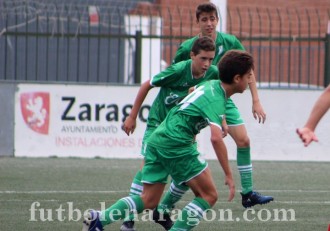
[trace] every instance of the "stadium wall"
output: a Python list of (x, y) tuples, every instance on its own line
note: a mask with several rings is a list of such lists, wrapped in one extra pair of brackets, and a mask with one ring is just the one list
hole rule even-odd
[(6, 82), (1, 82), (0, 87), (0, 112), (1, 110), (0, 117), (0, 156), (13, 156), (14, 152), (14, 106), (15, 84), (11, 84)]
[[(62, 157), (75, 157), (92, 158), (97, 156), (105, 158), (140, 158), (139, 153), (149, 107), (157, 93), (157, 89), (153, 89), (147, 98), (138, 118), (138, 126), (134, 134), (128, 137), (120, 129), (122, 122), (129, 111), (138, 90), (138, 86), (128, 86), (49, 84), (2, 83), (0, 87), (1, 104), (0, 125), (0, 156), (41, 157), (57, 156)], [(325, 115), (318, 127), (317, 132), (320, 141), (305, 149), (295, 133), (295, 129), (303, 125), (317, 97), (321, 94), (321, 90), (266, 90), (260, 89), (259, 93), (262, 104), (267, 114), (267, 120), (265, 124), (258, 124), (254, 119), (251, 112), (251, 97), (249, 91), (233, 97), (246, 123), (252, 146), (252, 159), (257, 160), (330, 161), (330, 138), (330, 114)], [(208, 129), (204, 130), (198, 137), (200, 150), (207, 159), (214, 159), (215, 157), (209, 140)], [(228, 147), (230, 159), (236, 159), (236, 148), (231, 138), (227, 137), (225, 141)]]

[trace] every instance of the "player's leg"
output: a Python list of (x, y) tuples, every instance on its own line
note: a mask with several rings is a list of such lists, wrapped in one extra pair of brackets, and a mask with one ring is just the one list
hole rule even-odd
[(141, 182), (142, 178), (142, 171), (144, 164), (144, 160), (142, 160), (141, 163), (140, 168), (134, 177), (132, 182), (131, 184), (129, 196), (137, 195), (141, 195), (143, 190), (143, 183)]
[[(144, 165), (144, 159), (141, 164), (141, 168), (135, 175), (131, 184), (129, 196), (141, 195), (143, 190), (143, 183), (141, 182), (142, 178), (142, 169)], [(121, 227), (120, 226), (120, 231), (136, 231), (136, 229), (134, 227), (134, 214), (131, 214), (125, 218), (123, 223)]]
[[(179, 184), (176, 182), (172, 180), (169, 189), (165, 194), (160, 203), (158, 206), (156, 211), (154, 211), (154, 221), (159, 224), (162, 225), (165, 229), (169, 229), (167, 228), (172, 225), (172, 220), (171, 222), (170, 214), (171, 210), (175, 207), (175, 205), (183, 196), (189, 189), (189, 187), (185, 184)], [(160, 217), (161, 215), (164, 219), (163, 221), (156, 218)], [(197, 143), (194, 144), (196, 148), (197, 150)]]
[(240, 113), (237, 108), (233, 101), (229, 99), (226, 106), (226, 121), (228, 125), (229, 129), (228, 134), (232, 137), (236, 144), (237, 150), (237, 166), (240, 174), (242, 193), (245, 194), (253, 190), (252, 165), (251, 161), (250, 148), (250, 140), (248, 136), (247, 131), (245, 127), (243, 119), (241, 117)]
[(198, 175), (187, 182), (187, 185), (191, 188), (194, 193), (196, 197), (187, 205), (183, 209), (180, 218), (176, 220), (173, 226), (170, 230), (172, 231), (185, 230), (190, 230), (197, 226), (200, 222), (203, 217), (205, 212), (209, 210), (216, 202), (218, 197), (215, 185), (212, 178), (209, 168), (206, 168), (203, 172)]
[(158, 206), (153, 212), (153, 220), (157, 223), (161, 225), (165, 230), (169, 230), (173, 225), (173, 221), (171, 219), (171, 212), (177, 202), (181, 199), (184, 194), (189, 188), (188, 186), (184, 184), (180, 185), (176, 183), (176, 182), (172, 180), (171, 184), (168, 191), (165, 194)]
[(229, 130), (228, 132), (235, 142), (237, 147), (237, 166), (240, 174), (242, 193), (245, 194), (253, 190), (253, 184), (252, 167), (251, 158), (250, 147), (250, 143), (245, 126), (243, 124), (239, 125), (227, 125), (229, 126)]
[[(131, 184), (129, 196), (137, 195), (141, 195), (143, 190), (142, 175), (142, 170), (139, 170), (134, 177), (134, 178)], [(120, 228), (120, 231), (137, 231), (134, 227), (134, 214), (131, 214), (131, 215), (125, 218), (123, 223)], [(152, 134), (155, 129), (156, 128), (151, 127), (147, 127), (145, 131), (142, 143), (141, 154), (144, 158), (145, 154), (145, 140)], [(141, 168), (139, 169), (142, 169), (144, 165), (144, 159), (141, 164)]]
[[(203, 216), (203, 211), (204, 211), (210, 208), (210, 204), (213, 205), (217, 199), (217, 195), (216, 191), (215, 186), (211, 177), (208, 177), (211, 175), (208, 167), (207, 162), (200, 157), (196, 147), (192, 146), (190, 151), (191, 155), (186, 155), (187, 151), (187, 148), (184, 149), (181, 156), (180, 150), (173, 150), (178, 157), (174, 158), (164, 159), (163, 164), (164, 167), (171, 176), (174, 182), (177, 182), (178, 185), (186, 184), (190, 181), (192, 185), (194, 185), (196, 196), (196, 198), (184, 208), (181, 214), (176, 221), (174, 225), (170, 230), (189, 230), (198, 225), (199, 221)], [(167, 149), (166, 154), (172, 151), (168, 150)], [(197, 222), (191, 222), (193, 218)], [(191, 179), (200, 179), (195, 181)], [(162, 156), (168, 156), (163, 154)]]
[(140, 196), (130, 196), (119, 199), (115, 204), (105, 210), (101, 211), (97, 211), (93, 210), (89, 211), (88, 215), (84, 220), (83, 227), (82, 231), (98, 231), (103, 230), (104, 227), (118, 220), (122, 219), (126, 217), (131, 213), (137, 214), (142, 212), (144, 208), (144, 204)]
[(142, 170), (143, 191), (141, 195), (135, 195), (122, 198), (106, 210), (102, 211), (90, 211), (89, 216), (85, 219), (83, 227), (83, 231), (98, 231), (103, 230), (103, 227), (126, 217), (130, 214), (136, 214), (140, 213), (145, 209), (154, 209), (159, 202), (167, 181), (168, 173), (163, 169), (162, 164), (157, 157), (157, 153), (148, 153), (148, 155), (146, 154), (145, 164)]
[(154, 209), (159, 202), (161, 196), (165, 187), (165, 183), (157, 183), (153, 184), (144, 184), (144, 190), (141, 196), (130, 196), (122, 198), (110, 207), (103, 211), (90, 211), (89, 215), (84, 221), (83, 231), (101, 231), (105, 226), (110, 224), (116, 221), (124, 218), (128, 216), (128, 214), (137, 214), (141, 213), (145, 209)]
[(182, 197), (185, 193), (185, 192), (189, 190), (189, 188), (186, 184), (182, 184), (180, 185), (174, 181), (172, 180), (169, 188), (162, 199), (157, 208), (159, 212), (167, 214), (173, 209), (175, 205)]
[(253, 206), (257, 204), (264, 204), (269, 202), (273, 200), (273, 197), (269, 196), (263, 196), (259, 193), (253, 191), (253, 171), (251, 159), (250, 146), (250, 140), (243, 120), (236, 106), (230, 98), (226, 106), (226, 120), (229, 128), (228, 132), (235, 142), (237, 147), (237, 165), (240, 175), (241, 184), (242, 192), (242, 205), (245, 207), (249, 207)]
[(273, 197), (269, 196), (265, 196), (253, 190), (253, 176), (251, 159), (250, 146), (249, 139), (244, 125), (233, 126), (229, 125), (229, 133), (236, 143), (237, 147), (237, 165), (240, 175), (242, 191), (241, 193), (242, 197), (242, 203), (243, 207), (247, 208), (253, 206), (257, 204), (265, 204), (273, 201)]

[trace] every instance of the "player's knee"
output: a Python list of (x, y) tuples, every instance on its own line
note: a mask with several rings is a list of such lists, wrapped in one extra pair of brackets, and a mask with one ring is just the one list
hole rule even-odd
[(215, 204), (218, 199), (218, 194), (216, 190), (210, 190), (207, 195), (206, 194), (204, 199), (208, 202), (211, 207)]
[(241, 126), (233, 126), (229, 127), (229, 133), (231, 137), (232, 137), (235, 142), (237, 147), (249, 147), (250, 145), (250, 140), (247, 133), (246, 129), (244, 125), (239, 125)]
[(248, 136), (246, 135), (242, 136), (235, 137), (237, 138), (235, 140), (237, 147), (249, 147), (250, 145), (250, 140)]
[(156, 208), (159, 202), (159, 201), (154, 198), (151, 196), (146, 195), (142, 195), (141, 197), (144, 204), (144, 208), (147, 209), (152, 209)]

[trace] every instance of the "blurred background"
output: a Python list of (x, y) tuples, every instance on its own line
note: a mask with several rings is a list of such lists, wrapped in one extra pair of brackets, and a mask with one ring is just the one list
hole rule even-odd
[[(170, 64), (179, 44), (186, 39), (196, 35), (199, 31), (196, 25), (195, 12), (196, 6), (205, 1), (189, 0), (151, 0), (147, 1), (133, 0), (25, 0), (0, 0), (0, 80), (82, 82), (135, 84), (149, 78)], [(252, 53), (256, 60), (256, 72), (260, 88), (322, 88), (330, 82), (329, 60), (329, 42), (330, 0), (324, 0), (288, 0), (273, 1), (269, 0), (217, 0), (213, 2), (218, 6), (220, 18), (219, 31), (236, 35), (248, 51)]]

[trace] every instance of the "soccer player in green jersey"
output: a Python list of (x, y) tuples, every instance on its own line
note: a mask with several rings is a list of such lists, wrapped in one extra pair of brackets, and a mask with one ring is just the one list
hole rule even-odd
[(177, 105), (170, 110), (165, 119), (154, 131), (145, 142), (145, 164), (142, 170), (143, 191), (141, 195), (128, 196), (121, 199), (105, 210), (101, 211), (90, 210), (84, 221), (83, 231), (101, 231), (104, 226), (112, 223), (117, 220), (125, 218), (128, 212), (140, 213), (145, 209), (154, 209), (158, 204), (169, 176), (180, 185), (184, 184), (189, 186), (195, 195), (194, 199), (183, 208), (182, 212), (170, 230), (175, 231), (190, 230), (197, 226), (199, 222), (217, 201), (218, 197), (215, 184), (206, 161), (201, 158), (195, 143), (195, 136), (204, 128), (209, 126), (211, 133), (210, 138), (213, 148), (225, 175), (225, 183), (229, 188), (229, 201), (233, 200), (235, 193), (235, 186), (228, 159), (227, 149), (223, 140), (222, 124), (226, 111), (226, 105), (231, 95), (244, 92), (253, 77), (253, 57), (245, 51), (233, 50), (227, 52), (222, 58), (218, 65), (220, 80), (210, 80), (203, 83)]
[[(213, 40), (206, 36), (195, 40), (190, 52), (190, 59), (178, 63), (170, 66), (166, 69), (153, 77), (150, 81), (147, 81), (142, 84), (137, 95), (131, 112), (124, 122), (123, 129), (127, 135), (133, 133), (136, 126), (136, 119), (141, 106), (150, 89), (154, 87), (160, 87), (159, 92), (150, 109), (148, 117), (146, 131), (145, 131), (142, 143), (141, 154), (145, 156), (144, 152), (145, 148), (145, 141), (165, 118), (169, 110), (187, 95), (189, 88), (207, 80), (218, 79), (218, 71), (216, 66), (211, 65), (215, 54), (215, 48)], [(130, 195), (141, 195), (143, 188), (141, 171), (138, 171), (133, 180), (130, 191)], [(121, 231), (134, 231), (134, 216), (132, 215), (123, 222)], [(160, 222), (168, 230), (173, 224), (168, 215), (165, 215), (167, 223), (155, 218), (155, 220)], [(187, 190), (188, 190), (188, 186), (182, 186)]]
[[(229, 99), (227, 105), (227, 109), (225, 118), (228, 126), (228, 132), (235, 142), (237, 147), (237, 164), (241, 179), (242, 197), (242, 204), (245, 208), (253, 206), (257, 204), (265, 204), (273, 200), (273, 197), (269, 196), (264, 196), (253, 190), (252, 167), (250, 149), (250, 142), (244, 122), (237, 108), (231, 99)], [(183, 42), (177, 51), (173, 61), (175, 63), (189, 59), (189, 51), (195, 40), (202, 36), (209, 36), (215, 41), (216, 47), (216, 53), (212, 63), (216, 65), (224, 54), (231, 49), (245, 50), (242, 44), (234, 35), (218, 32), (215, 30), (219, 20), (217, 9), (214, 4), (209, 2), (198, 5), (196, 12), (196, 20), (197, 24), (200, 28), (200, 34)], [(259, 99), (256, 84), (255, 76), (253, 74), (249, 87), (252, 97), (252, 110), (254, 118), (258, 120), (259, 123), (264, 123), (266, 118), (266, 114), (264, 111)], [(183, 187), (177, 187), (172, 183), (170, 189), (167, 193), (159, 206), (166, 208), (173, 206), (172, 198), (176, 198), (175, 201), (179, 200), (185, 191)]]

